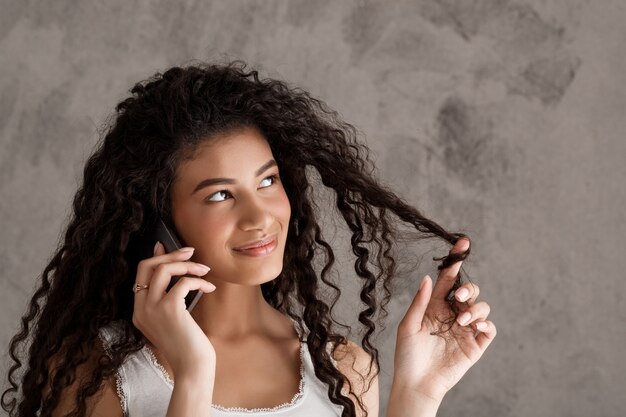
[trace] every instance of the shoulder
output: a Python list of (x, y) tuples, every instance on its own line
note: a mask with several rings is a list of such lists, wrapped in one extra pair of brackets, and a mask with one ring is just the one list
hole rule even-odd
[[(377, 417), (379, 412), (379, 395), (378, 370), (375, 363), (372, 362), (370, 371), (370, 363), (371, 357), (362, 347), (348, 339), (346, 345), (338, 345), (332, 357), (337, 361), (337, 369), (345, 376), (347, 380), (343, 387), (345, 392), (349, 392), (349, 383), (352, 387), (352, 391), (361, 397), (361, 400), (367, 409), (369, 417)], [(365, 416), (359, 405), (358, 401), (352, 393), (349, 396), (355, 405), (357, 416)]]
[[(79, 388), (84, 384), (88, 383), (94, 371), (98, 365), (99, 359), (103, 354), (108, 353), (106, 346), (100, 339), (97, 339), (87, 361), (77, 367), (75, 371), (75, 378), (73, 382), (62, 390), (59, 402), (56, 407), (52, 412), (51, 416), (64, 416), (76, 407), (76, 396)], [(113, 376), (104, 380), (100, 390), (94, 395), (86, 399), (87, 415), (96, 415), (123, 416), (123, 412), (117, 392), (116, 380)], [(51, 392), (50, 380), (56, 372), (58, 366), (63, 366), (64, 362), (64, 344), (60, 352), (52, 356), (48, 361), (48, 367), (49, 371), (48, 380), (42, 391), (43, 398), (46, 398)]]

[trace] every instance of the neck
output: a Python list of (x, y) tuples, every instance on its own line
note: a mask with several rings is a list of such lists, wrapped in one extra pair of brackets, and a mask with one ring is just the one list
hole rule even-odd
[(217, 288), (213, 292), (203, 294), (191, 313), (193, 318), (208, 337), (212, 340), (216, 339), (226, 341), (241, 341), (251, 336), (271, 336), (284, 331), (284, 324), (282, 314), (268, 304), (263, 297), (260, 285), (243, 285), (220, 281), (215, 283)]

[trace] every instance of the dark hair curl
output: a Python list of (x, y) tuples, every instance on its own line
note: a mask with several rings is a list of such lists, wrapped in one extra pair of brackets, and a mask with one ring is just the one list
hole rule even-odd
[[(60, 400), (61, 391), (74, 380), (77, 367), (87, 361), (101, 327), (120, 319), (124, 326), (120, 342), (111, 346), (110, 355), (102, 355), (89, 381), (77, 389), (74, 416), (85, 416), (87, 398), (96, 394), (104, 379), (113, 375), (126, 356), (141, 349), (147, 341), (132, 322), (133, 294), (131, 290), (137, 269), (136, 238), (160, 216), (167, 220), (170, 213), (170, 189), (179, 163), (192, 156), (200, 143), (214, 136), (245, 127), (257, 127), (267, 140), (275, 157), (292, 210), (282, 272), (277, 278), (260, 286), (267, 303), (309, 328), (308, 346), (318, 378), (329, 385), (329, 401), (344, 407), (342, 417), (355, 417), (355, 404), (340, 392), (345, 378), (333, 365), (324, 347), (331, 340), (336, 348), (347, 343), (347, 338), (332, 330), (332, 312), (341, 291), (326, 275), (336, 259), (330, 245), (324, 240), (317, 219), (319, 208), (310, 197), (312, 180), (306, 174), (307, 165), (315, 169), (324, 185), (335, 191), (337, 208), (349, 228), (356, 273), (363, 282), (359, 297), (366, 306), (357, 317), (366, 329), (361, 345), (371, 358), (369, 371), (379, 368), (378, 350), (369, 342), (377, 323), (372, 319), (379, 306), (376, 288), (381, 280), (384, 295), (379, 304), (383, 313), (391, 297), (390, 285), (398, 269), (392, 251), (402, 237), (390, 213), (415, 228), (412, 240), (438, 237), (453, 245), (464, 233), (449, 233), (377, 181), (367, 146), (358, 142), (356, 129), (308, 92), (274, 79), (260, 79), (256, 70), (247, 70), (244, 61), (237, 60), (223, 64), (197, 63), (183, 67), (174, 67), (136, 84), (128, 97), (116, 106), (116, 117), (85, 165), (83, 183), (73, 199), (73, 212), (62, 244), (42, 273), (41, 281), (21, 322), (21, 329), (11, 340), (9, 353), (14, 362), (8, 375), (11, 387), (2, 393), (2, 407), (12, 417), (49, 416)], [(330, 306), (316, 295), (319, 282), (312, 263), (319, 248), (324, 251), (326, 260), (319, 279), (337, 293)], [(5, 399), (19, 390), (13, 374), (23, 365), (18, 356), (18, 346), (29, 339), (28, 366), (21, 379), (21, 401)], [(470, 255), (468, 251), (437, 258), (439, 271)], [(447, 299), (454, 312), (458, 311), (451, 294), (462, 284), (460, 273)], [(49, 359), (61, 353), (60, 364), (50, 374)], [(42, 390), (48, 382), (52, 388), (45, 399)], [(455, 317), (451, 317), (440, 323), (451, 326)], [(375, 275), (368, 265), (371, 261), (378, 270)], [(294, 304), (304, 308), (302, 313), (293, 310)], [(441, 327), (438, 336), (448, 331)]]

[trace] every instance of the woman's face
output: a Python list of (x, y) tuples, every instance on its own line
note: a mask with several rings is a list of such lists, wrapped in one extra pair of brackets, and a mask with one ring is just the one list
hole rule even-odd
[[(200, 147), (196, 159), (185, 162), (178, 167), (177, 178), (172, 187), (172, 215), (176, 229), (186, 244), (195, 248), (192, 260), (208, 265), (212, 270), (204, 277), (210, 281), (222, 281), (241, 284), (256, 285), (275, 279), (282, 271), (284, 251), (291, 211), (289, 201), (279, 176), (279, 172), (268, 143), (257, 129), (247, 128), (208, 141)], [(234, 249), (270, 236), (276, 237), (273, 251), (269, 253), (263, 248), (263, 256), (250, 256)]]

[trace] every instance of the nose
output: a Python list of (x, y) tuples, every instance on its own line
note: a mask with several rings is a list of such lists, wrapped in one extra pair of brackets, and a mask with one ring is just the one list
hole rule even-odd
[(274, 217), (270, 210), (268, 202), (259, 197), (251, 196), (241, 201), (241, 214), (239, 227), (243, 230), (254, 230), (256, 229), (265, 231), (269, 231), (274, 220)]

